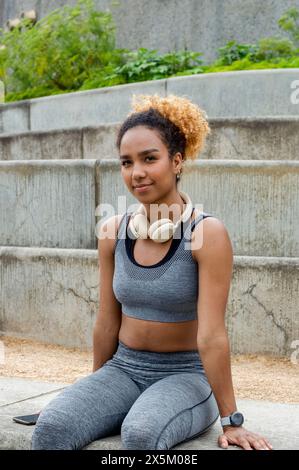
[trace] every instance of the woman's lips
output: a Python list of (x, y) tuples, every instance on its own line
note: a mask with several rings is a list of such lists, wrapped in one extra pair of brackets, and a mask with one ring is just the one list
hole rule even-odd
[(148, 185), (147, 185), (139, 187), (135, 187), (135, 190), (138, 192), (142, 192), (146, 191), (150, 188), (152, 184)]

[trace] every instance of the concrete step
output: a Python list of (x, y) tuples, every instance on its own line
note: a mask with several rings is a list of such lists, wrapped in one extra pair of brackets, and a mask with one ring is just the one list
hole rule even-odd
[(0, 245), (35, 246), (70, 248), (96, 248), (95, 221), (95, 206), (96, 196), (95, 173), (95, 160), (50, 160), (40, 161), (30, 161), (0, 162), (0, 212), (2, 220), (0, 226)]
[[(214, 118), (209, 120), (212, 133), (207, 137), (205, 148), (197, 157), (201, 159), (272, 160), (299, 160), (299, 117), (275, 116), (276, 117), (224, 118)], [(64, 159), (81, 159), (118, 158), (118, 152), (115, 146), (117, 131), (121, 123), (109, 123), (98, 126), (82, 127), (45, 131), (27, 131), (20, 133), (9, 133), (0, 135), (0, 160), (41, 160)]]
[[(1, 422), (0, 427), (0, 449), (19, 450), (31, 449), (31, 439), (34, 427), (19, 424), (12, 421), (13, 416), (36, 413), (44, 407), (68, 384), (59, 384), (39, 382), (26, 379), (7, 378), (1, 377), (0, 381), (1, 395), (3, 396), (0, 411)], [(245, 416), (244, 428), (259, 434), (268, 439), (275, 450), (299, 449), (299, 424), (298, 420), (299, 412), (299, 404), (272, 403), (268, 401), (244, 399), (236, 399), (238, 408)], [(217, 443), (218, 436), (223, 433), (219, 418), (216, 423), (204, 434), (187, 442), (176, 445), (172, 450), (222, 450)], [(114, 434), (93, 442), (84, 448), (84, 450), (122, 450), (121, 434)], [(229, 445), (228, 450), (242, 450), (237, 446)]]
[(131, 107), (131, 98), (133, 94), (153, 94), (157, 93), (162, 96), (173, 94), (181, 96), (186, 96), (205, 110), (209, 118), (222, 117), (299, 116), (299, 102), (296, 89), (299, 69), (293, 69), (278, 69), (256, 70), (202, 74), (128, 84), (85, 91), (51, 96), (0, 105), (0, 132), (20, 132), (28, 130), (46, 130), (98, 125), (106, 123), (122, 121), (128, 113)]
[[(96, 224), (96, 216), (103, 218), (136, 208), (139, 204), (124, 184), (121, 174), (120, 163), (117, 159), (83, 160), (0, 161), (0, 213), (2, 218), (0, 226), (0, 245), (9, 246), (92, 249), (97, 249)], [(222, 220), (229, 231), (236, 255), (299, 257), (299, 226), (296, 222), (299, 218), (299, 161), (279, 161), (197, 160), (186, 163), (181, 185), (182, 190), (188, 192), (194, 204), (197, 208), (211, 213)]]
[(19, 133), (7, 133), (0, 134), (0, 160), (34, 160), (79, 159), (117, 158), (114, 142), (116, 135), (116, 131), (118, 124), (112, 123), (98, 126), (83, 127), (45, 131), (27, 131)]
[[(98, 296), (101, 282), (98, 269), (98, 254), (96, 250), (77, 250), (10, 247), (0, 247), (0, 279), (1, 291), (6, 294), (0, 297), (0, 322), (2, 333), (69, 347), (92, 348), (92, 331), (96, 315), (99, 309)], [(254, 354), (269, 354), (288, 357), (294, 352), (295, 342), (299, 337), (298, 297), (299, 285), (299, 258), (287, 258), (234, 256), (233, 277), (226, 310), (226, 323), (233, 353)]]

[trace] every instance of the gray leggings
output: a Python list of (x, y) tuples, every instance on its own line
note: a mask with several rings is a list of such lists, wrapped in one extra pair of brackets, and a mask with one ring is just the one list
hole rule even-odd
[(204, 432), (213, 425), (219, 416), (217, 403), (210, 387), (197, 351), (168, 352), (164, 353), (132, 349), (119, 341), (116, 353), (103, 366), (93, 373), (68, 386), (49, 403), (41, 412), (32, 436), (32, 449), (61, 449), (70, 450), (81, 449), (93, 441), (110, 435), (121, 434), (122, 448), (131, 450), (144, 449), (169, 449), (179, 443), (187, 441)]

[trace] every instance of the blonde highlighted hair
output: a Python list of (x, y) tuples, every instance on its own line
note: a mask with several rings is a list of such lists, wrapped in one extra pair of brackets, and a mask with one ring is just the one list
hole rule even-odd
[(130, 116), (134, 113), (144, 112), (151, 109), (155, 109), (164, 117), (173, 123), (186, 138), (185, 155), (185, 159), (195, 159), (204, 146), (206, 136), (211, 132), (205, 111), (185, 97), (175, 95), (171, 94), (166, 97), (162, 97), (157, 94), (151, 95), (138, 94), (140, 95), (133, 94), (132, 101), (132, 106), (133, 110), (127, 115)]

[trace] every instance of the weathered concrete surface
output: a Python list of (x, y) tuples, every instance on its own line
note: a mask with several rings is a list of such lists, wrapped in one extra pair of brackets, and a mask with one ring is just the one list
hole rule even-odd
[(61, 383), (51, 383), (35, 381), (27, 379), (0, 377), (1, 404), (0, 409), (1, 424), (0, 425), (0, 450), (11, 449), (21, 450), (30, 449), (31, 445), (31, 435), (33, 431), (33, 426), (28, 426), (15, 423), (12, 419), (15, 416), (19, 416), (38, 413), (52, 399), (68, 384)]
[[(107, 216), (122, 213), (128, 208), (138, 206), (138, 202), (124, 185), (121, 173), (119, 160), (115, 159), (86, 160), (18, 161), (0, 161), (0, 212), (1, 216), (0, 231), (0, 244), (4, 246), (36, 246), (54, 248), (74, 248), (93, 249), (97, 248), (96, 225), (96, 216), (103, 216), (107, 208)], [(299, 161), (198, 160), (185, 163), (181, 185), (182, 189), (190, 194), (191, 199), (197, 208), (211, 213), (222, 220), (228, 227), (236, 255), (274, 256), (299, 256), (299, 226), (296, 222), (299, 217)]]
[(0, 132), (9, 132), (13, 131), (18, 130), (18, 132), (22, 132), (30, 129), (30, 100), (24, 100), (17, 102), (11, 103), (8, 105), (4, 103), (0, 105)]
[(0, 105), (0, 133), (17, 133), (26, 130), (38, 131), (102, 125), (106, 123), (121, 122), (127, 115), (131, 109), (131, 99), (133, 94), (158, 94), (163, 97), (172, 94), (187, 97), (197, 104), (206, 112), (209, 119), (222, 117), (229, 118), (252, 117), (257, 118), (271, 116), (299, 117), (298, 81), (299, 69), (273, 69), (201, 74), (134, 83), (66, 94), (56, 95)]
[(199, 156), (200, 159), (230, 159), (245, 160), (249, 159), (256, 160), (299, 160), (299, 118), (279, 117), (263, 117), (257, 118), (253, 117), (235, 118), (228, 119), (224, 118), (217, 118), (210, 120), (211, 133), (206, 140), (205, 147)]
[[(254, 117), (299, 115), (298, 81), (299, 69), (268, 69), (257, 71), (253, 70), (217, 73), (213, 73), (168, 79), (167, 84), (167, 94), (175, 94), (180, 96), (184, 94), (195, 103), (202, 107), (207, 113), (209, 117)], [(295, 90), (295, 80), (297, 84)]]
[(83, 143), (82, 144), (83, 132), (81, 129), (66, 129), (45, 132), (39, 131), (28, 131), (18, 134), (2, 134), (0, 138), (0, 150), (1, 160), (43, 160), (66, 159), (82, 159)]
[[(0, 378), (0, 387), (9, 395), (12, 389), (15, 396), (21, 393), (18, 388), (32, 390), (32, 397), (15, 403), (0, 406), (0, 449), (12, 449), (23, 450), (31, 448), (31, 439), (34, 427), (19, 424), (12, 421), (13, 416), (37, 413), (60, 392), (54, 389), (62, 387), (66, 384), (52, 384), (35, 382), (23, 379)], [(244, 428), (257, 433), (268, 439), (273, 446), (274, 450), (299, 449), (299, 404), (274, 403), (267, 401), (259, 401), (247, 399), (237, 399), (238, 408), (245, 416)], [(176, 450), (182, 449), (187, 450), (221, 450), (217, 443), (218, 436), (223, 433), (219, 418), (214, 425), (204, 434), (187, 442), (176, 445), (171, 449)], [(121, 434), (104, 437), (86, 446), (84, 450), (122, 450)], [(230, 445), (227, 450), (243, 450), (237, 446)], [(44, 394), (40, 393), (44, 386)], [(52, 387), (53, 391), (49, 391)]]
[(92, 330), (98, 307), (99, 278), (97, 250), (60, 250), (47, 248), (43, 249), (37, 248), (0, 247), (1, 279), (1, 291), (6, 294), (1, 297), (0, 318), (0, 329), (4, 333), (43, 341), (54, 344), (84, 348), (92, 346)]
[(161, 96), (166, 96), (166, 79), (151, 81), (108, 87), (87, 91), (64, 94), (30, 100), (30, 130), (37, 130), (56, 129), (83, 126), (91, 126), (123, 120), (127, 115), (131, 107), (131, 100), (134, 93), (150, 94), (157, 93)]
[[(199, 160), (187, 162), (183, 168), (181, 183), (181, 189), (189, 194), (193, 203), (199, 210), (203, 210), (219, 218), (226, 226), (230, 234), (235, 254), (240, 255), (294, 257), (299, 256), (299, 226), (296, 222), (299, 218), (299, 162), (293, 161), (208, 160)], [(98, 196), (97, 202), (112, 205), (116, 213), (122, 213), (127, 209), (133, 210), (138, 207), (139, 203), (124, 185), (120, 170), (119, 160), (103, 159), (96, 162)]]
[[(98, 250), (68, 250), (8, 247), (0, 247), (0, 283), (5, 294), (1, 297), (0, 312), (0, 330), (6, 334), (27, 338), (70, 347), (88, 348), (92, 347), (92, 330), (99, 307), (100, 278), (98, 268)], [(298, 297), (299, 285), (299, 258), (275, 258), (234, 256), (233, 277), (227, 305), (226, 318), (232, 352), (237, 353), (269, 354), (290, 357), (294, 350), (294, 343), (299, 337)]]
[(254, 353), (280, 355), (290, 358), (296, 347), (296, 341), (299, 337), (298, 293), (299, 289), (299, 258), (285, 258), (245, 256), (236, 256), (234, 260), (233, 276), (227, 305), (226, 318), (227, 328), (233, 352), (237, 353), (256, 354)]
[(95, 160), (62, 160), (42, 161), (0, 161), (0, 244), (3, 245), (56, 247), (65, 248), (96, 248), (96, 237), (94, 233), (95, 223), (95, 191), (94, 170)]
[[(214, 118), (209, 120), (211, 132), (207, 137), (204, 149), (197, 157), (201, 159), (233, 159), (242, 160), (246, 159), (263, 160), (299, 160), (299, 117), (282, 117), (240, 118)], [(24, 160), (81, 159), (118, 158), (118, 151), (116, 147), (117, 132), (121, 123), (112, 123), (96, 126), (46, 131), (28, 131), (21, 133), (4, 134), (0, 135), (0, 160)]]
[(58, 390), (63, 389), (67, 384), (48, 382), (48, 383), (14, 377), (0, 377), (0, 409), (12, 405), (23, 402), (30, 399), (38, 398)]
[[(116, 26), (116, 47), (125, 47), (132, 50), (141, 47), (156, 49), (162, 53), (171, 51), (188, 49), (202, 52), (204, 60), (211, 61), (217, 57), (217, 49), (225, 45), (227, 41), (235, 39), (240, 43), (254, 43), (265, 36), (286, 35), (277, 25), (277, 21), (284, 12), (293, 5), (299, 7), (298, 0), (245, 0), (182, 0), (137, 0), (128, 0), (117, 2), (113, 0), (94, 0), (99, 10), (111, 12)], [(12, 19), (20, 16), (21, 11), (35, 8), (40, 18), (57, 8), (66, 4), (74, 5), (77, 0), (2, 0), (0, 11), (0, 21), (1, 27), (7, 19)]]
[(0, 134), (0, 160), (43, 160), (66, 159), (87, 159), (110, 158), (116, 158), (116, 148), (115, 144), (116, 134), (119, 124), (112, 123), (98, 126), (67, 129), (63, 129), (48, 131), (28, 131), (17, 134), (16, 133)]

